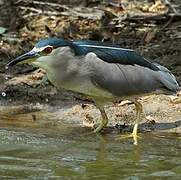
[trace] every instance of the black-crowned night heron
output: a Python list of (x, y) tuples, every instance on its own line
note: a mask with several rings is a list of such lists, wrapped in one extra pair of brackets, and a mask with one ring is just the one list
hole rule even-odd
[(47, 38), (49, 39), (40, 40), (32, 50), (18, 57), (7, 64), (8, 67), (20, 63), (26, 63), (34, 65), (44, 69), (50, 82), (59, 88), (60, 87), (87, 95), (94, 101), (96, 106), (100, 110), (102, 118), (101, 122), (93, 132), (100, 132), (108, 123), (108, 118), (104, 109), (104, 104), (111, 101), (118, 100), (124, 100), (126, 99), (132, 101), (135, 105), (137, 114), (135, 123), (132, 134), (129, 136), (134, 138), (134, 144), (137, 144), (137, 134), (138, 124), (140, 120), (140, 115), (142, 111), (142, 107), (141, 103), (137, 101), (137, 98), (146, 94), (158, 94), (162, 93), (167, 94), (174, 94), (180, 88), (175, 78), (168, 69), (156, 63), (152, 63), (139, 55), (133, 50), (121, 48), (114, 45), (108, 45), (101, 42), (81, 40), (82, 41), (71, 41), (54, 38)]

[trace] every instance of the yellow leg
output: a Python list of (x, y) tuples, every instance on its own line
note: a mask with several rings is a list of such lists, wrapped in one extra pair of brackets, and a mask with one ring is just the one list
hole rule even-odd
[(135, 126), (134, 124), (132, 135), (133, 135), (134, 145), (137, 145), (137, 136), (138, 138), (137, 133), (138, 125), (140, 121), (141, 117), (141, 113), (143, 112), (142, 104), (139, 102), (135, 100), (134, 103), (136, 107), (136, 117)]
[(136, 107), (136, 119), (133, 129), (132, 134), (128, 135), (120, 135), (122, 136), (118, 139), (126, 138), (130, 138), (129, 137), (133, 138), (134, 144), (135, 145), (139, 144), (138, 143), (138, 139), (137, 141), (138, 137), (137, 133), (138, 127), (138, 125), (141, 118), (141, 114), (143, 110), (141, 109), (143, 109), (141, 103), (140, 103), (136, 100), (135, 99), (134, 103)]
[(94, 131), (96, 133), (100, 132), (105, 126), (106, 128), (106, 126), (108, 123), (108, 118), (104, 109), (103, 106), (97, 106), (97, 107), (101, 113), (101, 122), (98, 126)]

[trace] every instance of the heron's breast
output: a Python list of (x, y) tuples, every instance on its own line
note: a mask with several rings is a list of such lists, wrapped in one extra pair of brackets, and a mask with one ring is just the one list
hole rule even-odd
[(108, 92), (109, 91), (104, 91), (104, 90), (94, 85), (89, 78), (90, 77), (81, 77), (74, 75), (76, 76), (72, 76), (69, 78), (68, 76), (64, 77), (63, 73), (61, 76), (57, 76), (52, 73), (47, 73), (47, 76), (51, 83), (58, 88), (64, 88), (64, 89), (73, 91), (87, 95), (94, 97), (111, 98), (112, 100), (113, 96), (112, 93)]

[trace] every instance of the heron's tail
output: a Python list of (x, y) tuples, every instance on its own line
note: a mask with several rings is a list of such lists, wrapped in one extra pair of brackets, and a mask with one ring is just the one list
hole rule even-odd
[(154, 63), (154, 65), (155, 65), (160, 69), (159, 74), (160, 72), (160, 80), (163, 85), (170, 91), (174, 93), (175, 93), (180, 89), (175, 77), (166, 67), (159, 65), (161, 64)]

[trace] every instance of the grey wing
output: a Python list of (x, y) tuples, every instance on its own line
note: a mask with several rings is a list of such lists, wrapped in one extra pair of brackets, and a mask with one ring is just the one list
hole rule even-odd
[(162, 83), (163, 85), (164, 83), (165, 89), (166, 87), (169, 91), (173, 92), (177, 92), (180, 88), (178, 83), (175, 77), (166, 67), (162, 66), (161, 65), (157, 63), (152, 63), (155, 65), (160, 69), (159, 74), (159, 78)]
[(164, 85), (159, 81), (159, 77), (158, 72), (156, 72), (146, 67), (141, 66), (137, 65), (123, 65), (115, 63), (108, 63), (99, 59), (94, 53), (90, 53), (87, 55), (87, 59), (89, 59), (90, 64), (92, 68), (91, 79), (92, 83), (98, 87), (113, 94), (115, 96), (123, 97), (125, 96), (136, 95), (146, 93), (148, 93), (164, 88)]

